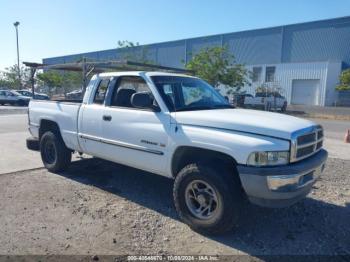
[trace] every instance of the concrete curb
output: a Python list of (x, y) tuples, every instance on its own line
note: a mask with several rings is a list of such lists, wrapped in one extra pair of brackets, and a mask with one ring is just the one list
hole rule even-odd
[(44, 169), (44, 167), (34, 167), (36, 168), (31, 168), (22, 170), (12, 171), (4, 173), (0, 173), (0, 176), (7, 175), (16, 174), (28, 172), (39, 170)]
[(22, 108), (0, 108), (0, 115), (4, 115), (17, 114), (26, 114), (28, 110), (28, 108), (26, 107)]
[(350, 121), (350, 115), (336, 115), (324, 114), (310, 113), (300, 114), (286, 113), (289, 115), (297, 117), (306, 118), (324, 119), (331, 120), (337, 120)]

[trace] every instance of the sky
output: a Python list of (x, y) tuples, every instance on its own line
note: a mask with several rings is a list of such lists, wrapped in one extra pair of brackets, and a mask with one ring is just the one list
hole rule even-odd
[(147, 44), (180, 39), (275, 26), (339, 17), (350, 15), (350, 0), (210, 0), (76, 0), (0, 0), (0, 70), (12, 65), (17, 62), (15, 29), (12, 23), (19, 21), (19, 33), (20, 61), (42, 62), (42, 58), (59, 56), (84, 52), (116, 48), (119, 40), (125, 40)]

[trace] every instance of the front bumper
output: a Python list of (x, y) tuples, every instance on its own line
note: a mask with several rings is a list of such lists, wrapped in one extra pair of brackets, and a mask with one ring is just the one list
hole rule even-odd
[(327, 151), (322, 149), (314, 155), (302, 161), (283, 166), (273, 167), (252, 167), (241, 165), (237, 166), (243, 188), (251, 202), (260, 206), (275, 207), (283, 207), (291, 205), (303, 198), (310, 192), (313, 185), (321, 174), (323, 172), (328, 155)]

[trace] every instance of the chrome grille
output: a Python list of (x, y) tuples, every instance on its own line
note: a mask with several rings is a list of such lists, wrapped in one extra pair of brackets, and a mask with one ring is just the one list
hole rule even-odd
[(297, 151), (296, 158), (300, 158), (304, 156), (312, 154), (314, 151), (314, 145), (309, 145), (311, 146), (301, 147), (303, 148), (298, 148)]
[(323, 144), (323, 136), (324, 138), (323, 130), (321, 126), (313, 126), (313, 127), (303, 130), (299, 131), (294, 134), (292, 139), (291, 158), (291, 162), (299, 161), (312, 155), (319, 151), (322, 148)]
[(297, 140), (298, 145), (301, 145), (313, 142), (315, 141), (316, 133), (313, 133), (309, 134), (301, 136), (298, 137)]

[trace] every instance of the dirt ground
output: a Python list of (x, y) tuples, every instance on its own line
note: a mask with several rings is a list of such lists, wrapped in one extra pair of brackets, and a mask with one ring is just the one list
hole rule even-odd
[(85, 255), (168, 254), (202, 255), (247, 254), (258, 258), (265, 255), (301, 254), (316, 255), (350, 254), (350, 160), (329, 159), (324, 175), (315, 185), (313, 191), (308, 198), (291, 207), (282, 209), (267, 209), (249, 205), (242, 212), (242, 221), (234, 232), (218, 237), (207, 237), (194, 232), (178, 220), (172, 201), (172, 180), (123, 166), (96, 159), (90, 159), (74, 162), (68, 172), (60, 174), (50, 173), (43, 169), (0, 175), (0, 255), (19, 255), (34, 254), (39, 255), (66, 254)]

